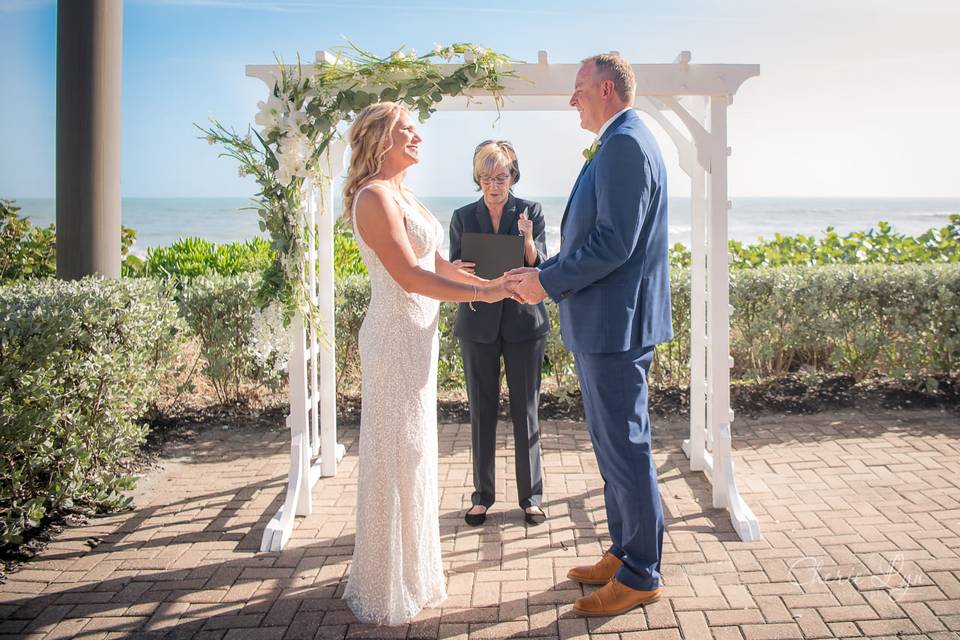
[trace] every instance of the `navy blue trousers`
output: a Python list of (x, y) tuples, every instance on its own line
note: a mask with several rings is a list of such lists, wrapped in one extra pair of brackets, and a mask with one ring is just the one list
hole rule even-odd
[(616, 576), (620, 582), (636, 590), (652, 590), (660, 587), (660, 567), (664, 526), (662, 509), (657, 483), (656, 467), (652, 456), (647, 377), (653, 357), (653, 347), (641, 347), (626, 352), (595, 354), (576, 352), (575, 357), (589, 432), (604, 485), (605, 506), (612, 544), (609, 551), (624, 562)]

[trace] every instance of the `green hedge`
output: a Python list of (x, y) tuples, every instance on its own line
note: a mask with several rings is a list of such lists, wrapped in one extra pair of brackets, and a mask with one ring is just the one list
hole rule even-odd
[[(771, 268), (732, 271), (730, 297), (734, 311), (731, 321), (731, 352), (735, 362), (733, 378), (756, 379), (802, 370), (849, 374), (860, 379), (874, 372), (895, 379), (923, 379), (960, 370), (960, 264), (926, 265), (877, 265)], [(656, 387), (686, 387), (689, 377), (690, 313), (688, 272), (678, 269), (671, 278), (675, 339), (657, 347), (650, 383)], [(359, 358), (356, 337), (370, 295), (366, 279), (352, 276), (337, 283), (337, 342), (338, 388), (356, 386), (359, 381)], [(559, 335), (556, 305), (548, 300), (547, 308), (553, 322), (543, 374), (563, 392), (577, 388), (572, 356), (563, 348)], [(442, 304), (439, 375), (440, 387), (457, 388), (463, 385), (458, 343), (449, 331), (457, 305)]]
[(275, 260), (275, 254), (267, 240), (257, 237), (247, 241), (217, 244), (203, 238), (189, 237), (180, 239), (168, 246), (149, 249), (145, 260), (135, 263), (131, 260), (125, 262), (124, 276), (183, 277), (195, 277), (209, 274), (234, 275), (263, 270)]
[(254, 300), (261, 280), (259, 274), (248, 273), (232, 276), (207, 275), (181, 281), (176, 298), (181, 316), (198, 340), (203, 363), (201, 371), (212, 384), (221, 403), (242, 403), (248, 398), (248, 392), (264, 387), (275, 391), (284, 384), (283, 368), (289, 354), (289, 342), (278, 311), (259, 311)]
[[(887, 264), (960, 263), (960, 214), (950, 214), (947, 225), (938, 229), (932, 228), (915, 237), (899, 233), (888, 222), (880, 221), (876, 228), (851, 232), (841, 236), (833, 227), (828, 227), (821, 237), (801, 234), (786, 236), (776, 233), (771, 241), (760, 238), (754, 243), (746, 244), (733, 240), (729, 241), (729, 251), (732, 256), (731, 270), (760, 267), (819, 266), (846, 264)], [(670, 257), (671, 265), (676, 268), (688, 267), (690, 263), (690, 250), (678, 243), (671, 248)]]
[(935, 375), (955, 373), (960, 366), (960, 264), (906, 265), (891, 266), (873, 265), (744, 270), (732, 273), (731, 300), (735, 311), (732, 321), (732, 352), (736, 361), (735, 374), (752, 377), (767, 376), (802, 369), (847, 373), (859, 379), (873, 372), (897, 379), (926, 379)]
[(170, 370), (172, 360), (183, 332), (169, 288), (156, 281), (119, 281), (87, 279), (76, 282), (37, 280), (0, 288), (0, 540), (17, 543), (25, 529), (35, 526), (48, 511), (79, 505), (106, 509), (124, 504), (121, 491), (131, 485), (124, 465), (144, 436), (145, 428), (136, 422), (156, 398), (159, 382)]

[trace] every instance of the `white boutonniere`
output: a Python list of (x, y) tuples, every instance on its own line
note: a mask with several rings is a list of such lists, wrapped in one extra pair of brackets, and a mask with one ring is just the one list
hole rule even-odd
[(599, 148), (601, 143), (599, 139), (596, 139), (591, 146), (583, 150), (582, 154), (588, 163), (592, 159), (597, 152)]

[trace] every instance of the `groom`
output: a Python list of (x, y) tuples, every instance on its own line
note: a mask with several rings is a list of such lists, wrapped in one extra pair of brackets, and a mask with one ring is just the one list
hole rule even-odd
[(656, 344), (672, 339), (668, 254), (667, 188), (665, 170), (657, 142), (632, 108), (637, 84), (631, 66), (617, 54), (602, 54), (586, 59), (578, 72), (570, 104), (579, 111), (581, 127), (597, 134), (596, 142), (583, 154), (588, 158), (573, 188), (561, 225), (560, 253), (535, 268), (516, 269), (508, 274), (515, 295), (527, 303), (537, 303), (548, 295), (558, 302), (563, 343), (575, 356), (589, 431), (602, 478), (611, 547), (596, 564), (572, 568), (567, 577), (583, 584), (604, 586), (574, 602), (574, 612), (588, 616), (616, 615), (660, 599), (660, 565), (664, 524), (651, 445), (647, 378)]

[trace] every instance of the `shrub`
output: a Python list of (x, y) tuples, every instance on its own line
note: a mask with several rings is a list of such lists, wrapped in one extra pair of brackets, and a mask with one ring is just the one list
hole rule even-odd
[(20, 209), (13, 200), (0, 200), (0, 284), (6, 284), (20, 279), (52, 277), (56, 271), (54, 226), (36, 227), (27, 219), (17, 214)]
[(337, 365), (337, 388), (342, 390), (359, 384), (360, 376), (360, 367), (358, 335), (370, 298), (369, 279), (359, 276), (347, 276), (336, 279), (335, 304), (335, 357)]
[(342, 219), (336, 222), (334, 230), (334, 269), (336, 278), (357, 275), (367, 275), (367, 270), (363, 262), (356, 239), (352, 231)]
[(136, 422), (156, 396), (160, 379), (168, 373), (182, 332), (168, 288), (154, 281), (117, 281), (88, 278), (74, 283), (54, 280), (26, 282), (0, 288), (0, 514), (3, 543), (19, 542), (23, 531), (37, 525), (47, 512), (79, 505), (105, 510), (125, 504), (121, 491), (133, 485), (124, 465), (144, 436), (144, 427)]
[(247, 273), (233, 276), (210, 275), (196, 277), (181, 283), (181, 289), (177, 297), (181, 315), (200, 343), (200, 353), (205, 360), (202, 371), (212, 384), (221, 402), (242, 403), (247, 397), (247, 386), (262, 387), (275, 390), (282, 386), (284, 379), (284, 369), (289, 352), (289, 344), (278, 313), (270, 308), (264, 311), (258, 311), (255, 298), (260, 278), (258, 274)]
[[(46, 278), (56, 276), (56, 242), (55, 225), (51, 224), (45, 227), (36, 227), (26, 218), (17, 214), (20, 209), (13, 200), (0, 200), (0, 284), (7, 284), (23, 279)], [(122, 271), (125, 275), (132, 267), (141, 261), (134, 256), (128, 254), (135, 240), (136, 236), (135, 230), (121, 226), (121, 245)]]
[[(960, 264), (924, 265), (865, 265), (744, 269), (732, 272), (730, 298), (734, 311), (731, 321), (731, 352), (735, 361), (732, 377), (758, 379), (800, 370), (849, 374), (859, 379), (875, 372), (892, 378), (922, 382), (935, 375), (955, 373), (960, 365)], [(671, 277), (675, 339), (658, 346), (650, 376), (652, 387), (686, 387), (689, 381), (690, 324), (689, 273), (675, 269)], [(369, 299), (369, 286), (365, 278), (355, 277), (338, 280), (336, 299), (338, 389), (357, 385), (360, 373), (357, 336)], [(546, 301), (553, 328), (548, 337), (543, 377), (554, 382), (561, 393), (578, 388), (573, 357), (562, 345), (556, 304)], [(441, 305), (439, 380), (441, 388), (461, 388), (463, 383), (459, 346), (450, 331), (455, 305)]]
[(960, 358), (960, 265), (950, 264), (902, 265), (868, 265), (763, 269), (734, 272), (730, 295), (734, 313), (730, 327), (736, 374), (752, 377), (778, 375), (803, 368), (849, 374), (859, 379), (873, 372), (900, 380), (924, 380), (931, 376), (956, 372)]
[[(820, 266), (842, 264), (893, 264), (960, 263), (960, 214), (950, 215), (947, 226), (937, 229), (930, 229), (918, 236), (909, 236), (895, 232), (890, 224), (880, 221), (877, 227), (840, 236), (833, 227), (828, 227), (823, 238), (805, 235), (783, 236), (777, 232), (772, 240), (760, 239), (757, 243), (746, 244), (733, 240), (729, 241), (729, 250), (733, 257), (730, 269), (739, 269), (759, 267)], [(671, 265), (675, 268), (686, 268), (690, 266), (690, 251), (679, 242), (670, 250)]]
[(144, 263), (142, 275), (163, 277), (167, 276), (194, 277), (210, 274), (229, 276), (248, 272), (261, 271), (274, 261), (275, 255), (267, 240), (257, 237), (247, 241), (219, 244), (197, 237), (182, 238), (168, 247), (151, 248)]

